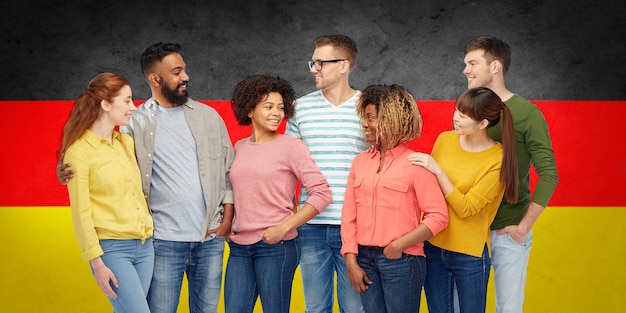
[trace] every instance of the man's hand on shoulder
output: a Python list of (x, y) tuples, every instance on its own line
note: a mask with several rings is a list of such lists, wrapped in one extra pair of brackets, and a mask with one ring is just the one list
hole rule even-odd
[(73, 178), (74, 171), (70, 169), (71, 165), (70, 163), (63, 164), (63, 157), (64, 155), (62, 154), (59, 159), (59, 162), (56, 167), (56, 173), (59, 183), (63, 185), (67, 184), (71, 178)]

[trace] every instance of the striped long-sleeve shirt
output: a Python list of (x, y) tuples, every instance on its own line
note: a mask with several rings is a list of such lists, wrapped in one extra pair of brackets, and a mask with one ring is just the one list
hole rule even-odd
[[(361, 132), (361, 122), (356, 113), (356, 103), (361, 93), (359, 91), (351, 98), (337, 107), (326, 100), (321, 91), (317, 90), (302, 97), (297, 100), (295, 114), (288, 122), (285, 134), (301, 139), (307, 146), (315, 162), (329, 183), (332, 193), (333, 201), (325, 210), (308, 222), (310, 224), (320, 224), (341, 225), (341, 213), (349, 171), (354, 157), (367, 148), (367, 144)], [(300, 192), (299, 205), (303, 205), (309, 196), (303, 187)]]

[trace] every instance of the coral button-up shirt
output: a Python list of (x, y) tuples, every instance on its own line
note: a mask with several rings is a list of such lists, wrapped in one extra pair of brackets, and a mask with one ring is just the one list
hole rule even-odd
[[(381, 155), (378, 151), (373, 153), (361, 153), (354, 159), (348, 180), (342, 214), (341, 235), (343, 244), (341, 254), (351, 253), (358, 254), (358, 245), (384, 247), (394, 240), (406, 234), (416, 228), (421, 223), (425, 224), (434, 235), (444, 229), (448, 222), (448, 211), (446, 202), (436, 177), (427, 170), (419, 166), (415, 166), (407, 161), (408, 155), (414, 152), (403, 143), (386, 152), (384, 164), (380, 172), (377, 172), (380, 162)], [(423, 243), (419, 243), (404, 250), (406, 254), (424, 256)]]

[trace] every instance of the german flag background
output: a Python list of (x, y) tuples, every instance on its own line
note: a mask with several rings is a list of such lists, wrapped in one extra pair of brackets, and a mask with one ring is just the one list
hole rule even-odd
[[(292, 82), (299, 96), (315, 90), (313, 80), (306, 64), (312, 53), (315, 36), (339, 33), (354, 37), (359, 49), (358, 62), (350, 77), (353, 88), (362, 89), (371, 84), (400, 84), (412, 91), (424, 119), (424, 134), (410, 145), (415, 149), (429, 153), (437, 134), (450, 128), (455, 97), (467, 87), (463, 71), (463, 45), (476, 34), (491, 34), (511, 44), (514, 60), (506, 79), (508, 88), (538, 104), (549, 124), (560, 180), (550, 203), (533, 229), (534, 240), (528, 274), (524, 312), (622, 312), (626, 304), (626, 271), (623, 260), (626, 253), (626, 198), (622, 180), (626, 176), (624, 118), (626, 103), (626, 44), (626, 8), (621, 1), (446, 1), (304, 1), (156, 1), (136, 3), (117, 1), (55, 1), (24, 0), (1, 3), (0, 120), (1, 145), (0, 162), (0, 302), (5, 312), (111, 312), (111, 308), (92, 276), (87, 262), (81, 260), (72, 229), (67, 191), (55, 178), (56, 150), (60, 143), (61, 130), (74, 102), (91, 78), (101, 72), (113, 72), (129, 78), (137, 106), (151, 96), (140, 72), (139, 56), (148, 45), (160, 41), (181, 43), (190, 78), (190, 96), (217, 109), (225, 120), (233, 142), (250, 134), (250, 129), (236, 125), (228, 100), (236, 83), (251, 74), (277, 75)], [(305, 312), (300, 275), (296, 274), (291, 312)], [(495, 312), (492, 281), (488, 294), (488, 312)], [(184, 288), (179, 312), (189, 312)], [(425, 301), (420, 312), (427, 312)]]

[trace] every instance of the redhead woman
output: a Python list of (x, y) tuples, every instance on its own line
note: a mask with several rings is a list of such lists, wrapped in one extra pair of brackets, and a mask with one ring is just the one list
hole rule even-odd
[(116, 130), (116, 126), (127, 126), (135, 109), (129, 83), (124, 77), (110, 73), (102, 73), (93, 78), (75, 104), (69, 118), (64, 127), (62, 145), (60, 150), (64, 163), (72, 163), (75, 176), (67, 184), (71, 207), (74, 231), (81, 250), (81, 258), (88, 260), (97, 283), (112, 305), (116, 313), (150, 313), (146, 299), (153, 271), (154, 255), (152, 240), (153, 230), (153, 221), (142, 191), (140, 174), (134, 151), (134, 143), (131, 137)]

